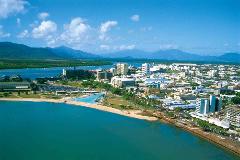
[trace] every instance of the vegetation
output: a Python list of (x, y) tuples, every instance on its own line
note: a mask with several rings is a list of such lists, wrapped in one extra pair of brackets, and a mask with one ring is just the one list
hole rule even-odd
[(68, 70), (66, 76), (63, 76), (69, 80), (82, 80), (95, 79), (95, 77), (93, 73), (87, 70)]
[[(161, 102), (157, 100), (148, 98), (141, 97), (137, 96), (134, 92), (130, 92), (125, 89), (117, 88), (112, 87), (110, 84), (99, 82), (92, 80), (90, 80), (86, 81), (82, 81), (80, 85), (76, 82), (67, 82), (67, 85), (82, 87), (86, 88), (99, 89), (103, 89), (108, 92), (109, 92), (114, 95), (122, 97), (123, 99), (128, 101), (132, 103), (130, 104), (122, 104), (126, 106), (129, 105), (128, 107), (133, 108), (131, 107), (137, 108), (141, 107), (143, 109), (154, 109), (155, 107), (156, 106), (161, 105)], [(124, 107), (123, 105), (122, 108)], [(120, 102), (119, 104), (121, 104)]]
[(41, 68), (60, 67), (64, 67), (83, 66), (93, 66), (108, 65), (112, 64), (112, 63), (108, 61), (94, 60), (95, 61), (91, 60), (16, 60), (4, 59), (0, 59), (0, 69), (8, 69), (27, 68)]
[(167, 111), (166, 114), (166, 116), (171, 118), (175, 118), (175, 116), (174, 112), (170, 111)]
[(211, 132), (225, 136), (228, 135), (225, 129), (222, 128), (213, 124), (210, 124), (209, 122), (198, 119), (194, 119), (195, 123), (201, 128), (205, 131), (210, 132)]
[(233, 104), (240, 104), (240, 96), (236, 96), (232, 98), (231, 101)]
[(220, 89), (220, 94), (229, 95), (234, 95), (235, 93), (235, 91), (227, 89), (222, 89), (221, 91)]
[(190, 84), (192, 88), (192, 89), (196, 89), (199, 85), (198, 83), (194, 82), (191, 81)]

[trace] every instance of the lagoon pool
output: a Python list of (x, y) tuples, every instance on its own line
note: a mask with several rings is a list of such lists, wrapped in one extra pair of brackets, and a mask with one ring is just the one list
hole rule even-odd
[(96, 102), (98, 99), (103, 97), (105, 95), (102, 93), (94, 93), (96, 94), (92, 94), (88, 96), (84, 97), (75, 98), (73, 99), (74, 101), (83, 102), (89, 103), (93, 104), (96, 103)]

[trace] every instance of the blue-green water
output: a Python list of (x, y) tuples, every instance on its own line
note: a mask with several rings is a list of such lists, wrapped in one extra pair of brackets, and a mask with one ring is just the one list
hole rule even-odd
[(237, 156), (219, 147), (189, 133), (177, 128), (158, 122), (149, 122), (130, 118), (92, 109), (64, 104), (25, 102), (0, 102), (0, 160), (225, 160), (240, 159)]
[[(50, 68), (33, 68), (15, 69), (1, 69), (0, 72), (0, 77), (5, 75), (8, 76), (16, 75), (20, 75), (24, 78), (28, 78), (32, 79), (44, 77), (51, 77), (60, 76), (58, 75), (62, 74), (62, 69), (66, 67), (54, 67)], [(76, 69), (92, 70), (101, 69), (109, 69), (113, 67), (113, 65), (103, 65), (99, 66), (77, 66)], [(140, 67), (141, 65), (141, 63), (132, 62), (127, 63), (136, 67)], [(69, 69), (73, 69), (73, 67), (67, 67)], [(116, 64), (115, 62), (114, 64)]]
[(81, 102), (85, 102), (93, 104), (97, 102), (96, 101), (102, 97), (103, 97), (103, 93), (94, 93), (96, 94), (92, 94), (86, 97), (84, 97), (74, 98), (75, 101)]

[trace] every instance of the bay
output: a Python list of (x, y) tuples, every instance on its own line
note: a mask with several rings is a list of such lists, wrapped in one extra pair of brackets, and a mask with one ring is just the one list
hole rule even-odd
[(190, 133), (170, 125), (164, 124), (160, 122), (150, 122), (126, 117), (110, 113), (82, 107), (64, 104), (37, 102), (0, 102), (0, 160), (63, 160), (132, 160), (136, 159), (141, 160), (195, 160), (237, 160), (239, 157), (213, 144)]

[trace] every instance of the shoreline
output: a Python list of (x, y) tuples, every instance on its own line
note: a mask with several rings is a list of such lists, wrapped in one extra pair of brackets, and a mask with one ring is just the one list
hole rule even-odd
[(92, 104), (84, 102), (80, 102), (74, 101), (68, 98), (64, 99), (54, 99), (34, 98), (0, 98), (0, 101), (13, 101), (34, 102), (42, 102), (59, 103), (63, 103), (78, 106), (95, 109), (102, 111), (109, 112), (111, 113), (138, 119), (142, 120), (153, 121), (151, 122), (156, 121), (158, 120), (164, 123), (167, 123), (179, 128), (180, 128), (193, 134), (197, 136), (215, 144), (239, 156), (240, 156), (240, 149), (239, 145), (228, 139), (224, 139), (219, 136), (215, 134), (203, 131), (200, 128), (196, 127), (192, 128), (188, 126), (179, 123), (174, 120), (164, 116), (158, 117), (153, 117), (141, 115), (139, 115), (143, 112), (140, 110), (122, 110), (97, 104)]
[(177, 122), (173, 119), (171, 119), (166, 117), (162, 117), (158, 119), (164, 123), (166, 123), (172, 125), (178, 128), (182, 129), (191, 133), (199, 137), (217, 145), (218, 146), (227, 150), (232, 153), (236, 154), (236, 155), (240, 156), (240, 145), (234, 142), (229, 139), (225, 138), (223, 138), (220, 136), (213, 133), (207, 132), (206, 132), (202, 130), (198, 127), (193, 127), (187, 126), (178, 122)]
[(63, 103), (72, 105), (85, 107), (95, 109), (102, 111), (109, 112), (116, 114), (133, 118), (150, 121), (156, 121), (159, 119), (155, 117), (153, 117), (148, 116), (140, 115), (141, 111), (139, 110), (122, 110), (114, 108), (101, 105), (97, 104), (93, 104), (84, 102), (80, 102), (74, 101), (70, 99), (53, 99), (35, 98), (0, 98), (0, 101), (15, 101), (32, 102), (42, 102), (59, 103)]

